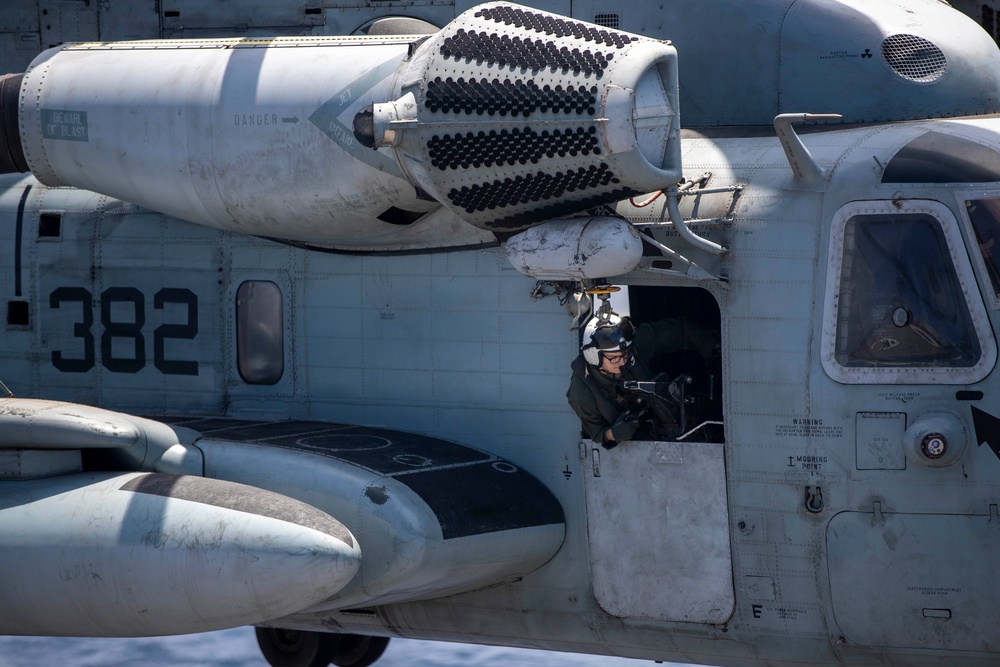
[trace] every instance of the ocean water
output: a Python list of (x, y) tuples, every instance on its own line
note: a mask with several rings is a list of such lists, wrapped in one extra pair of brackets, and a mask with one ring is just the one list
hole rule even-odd
[[(244, 628), (184, 636), (133, 639), (10, 637), (0, 637), (0, 667), (128, 667), (140, 665), (144, 667), (269, 667), (258, 650), (253, 628)], [(383, 657), (373, 667), (634, 667), (655, 665), (651, 661), (507, 648), (402, 639), (392, 639)], [(673, 663), (663, 663), (664, 667), (689, 667)]]

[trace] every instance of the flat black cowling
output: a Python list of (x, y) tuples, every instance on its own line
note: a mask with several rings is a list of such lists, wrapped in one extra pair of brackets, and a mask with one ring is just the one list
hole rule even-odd
[[(207, 438), (296, 450), (340, 461), (387, 479), (393, 479), (408, 487), (425, 502), (438, 519), (445, 540), (476, 535), (565, 523), (565, 516), (561, 505), (553, 493), (531, 474), (498, 457), (462, 444), (419, 434), (370, 427), (305, 421), (259, 422), (220, 418), (172, 420), (166, 422), (197, 430)], [(385, 489), (373, 481), (365, 496), (377, 505), (386, 502)], [(163, 475), (162, 485), (173, 488), (172, 476)], [(153, 481), (148, 481), (139, 491), (149, 492)]]
[(23, 73), (3, 75), (0, 79), (0, 173), (30, 172), (25, 158), (19, 132), (19, 122), (18, 118), (19, 96)]

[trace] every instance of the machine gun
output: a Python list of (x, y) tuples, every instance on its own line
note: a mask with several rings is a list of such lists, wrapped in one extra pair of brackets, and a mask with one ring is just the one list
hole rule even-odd
[[(656, 435), (668, 435), (671, 439), (682, 440), (705, 427), (713, 425), (722, 425), (721, 421), (701, 421), (695, 428), (688, 430), (688, 423), (691, 413), (695, 411), (696, 400), (689, 390), (695, 379), (691, 374), (684, 373), (667, 382), (662, 373), (651, 381), (641, 381), (629, 380), (623, 381), (623, 387), (630, 405), (630, 411), (634, 414), (636, 419), (640, 419), (651, 410), (655, 419), (652, 430)], [(714, 394), (714, 385), (710, 393)]]

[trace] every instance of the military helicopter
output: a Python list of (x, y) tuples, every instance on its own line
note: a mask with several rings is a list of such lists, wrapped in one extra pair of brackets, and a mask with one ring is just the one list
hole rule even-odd
[[(991, 665), (997, 661), (1000, 441), (995, 397), (1000, 260), (994, 249), (1000, 211), (1000, 54), (990, 34), (945, 3), (769, 0), (625, 7), (598, 2), (472, 3), (73, 3), (24, 0), (5, 9), (0, 54), (10, 74), (0, 80), (0, 236), (8, 249), (0, 263), (6, 317), (0, 368), (8, 397), (0, 400), (0, 564), (21, 576), (0, 580), (0, 634), (145, 637), (253, 625), (270, 664), (367, 666), (398, 636), (719, 665)], [(637, 325), (679, 317), (719, 336), (717, 358), (682, 349), (658, 361), (669, 375), (682, 378), (676, 435), (606, 448), (584, 435), (564, 396), (589, 318), (626, 308)]]

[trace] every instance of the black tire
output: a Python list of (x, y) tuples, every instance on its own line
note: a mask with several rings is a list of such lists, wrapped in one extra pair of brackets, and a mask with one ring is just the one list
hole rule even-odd
[(339, 638), (339, 643), (333, 654), (332, 663), (338, 667), (368, 667), (378, 660), (384, 652), (389, 642), (389, 638), (383, 637), (369, 636), (350, 634), (341, 634)]
[(339, 648), (340, 635), (275, 628), (265, 628), (257, 627), (255, 631), (258, 644), (265, 660), (273, 667), (328, 667)]

